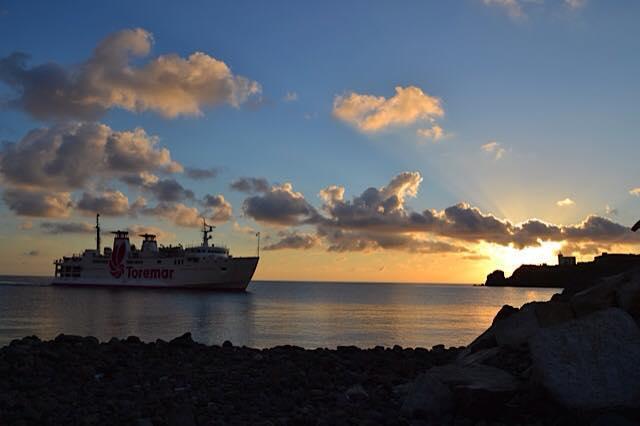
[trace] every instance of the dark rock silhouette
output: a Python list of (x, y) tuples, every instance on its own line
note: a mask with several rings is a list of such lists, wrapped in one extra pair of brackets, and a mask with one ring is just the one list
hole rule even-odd
[(485, 284), (487, 286), (543, 287), (556, 287), (573, 289), (573, 291), (578, 291), (593, 285), (601, 278), (618, 274), (640, 266), (640, 255), (630, 254), (613, 254), (603, 253), (601, 256), (596, 256), (592, 262), (582, 262), (575, 265), (523, 265), (517, 268), (509, 278), (505, 277), (504, 271), (496, 270), (488, 275)]

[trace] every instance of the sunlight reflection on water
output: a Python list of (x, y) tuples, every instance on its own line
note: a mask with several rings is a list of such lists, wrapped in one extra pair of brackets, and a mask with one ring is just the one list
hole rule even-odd
[[(491, 288), (453, 285), (424, 285), (268, 282), (251, 283), (247, 294), (209, 293), (205, 292), (93, 288), (64, 288), (28, 285), (0, 285), (0, 346), (13, 339), (33, 334), (49, 339), (60, 333), (90, 335), (106, 340), (113, 336), (122, 337), (136, 335), (147, 341), (159, 338), (168, 340), (187, 331), (191, 331), (195, 340), (210, 344), (218, 344), (230, 339), (234, 344), (261, 347), (289, 344), (310, 348), (343, 345), (357, 345), (363, 347), (400, 345), (407, 347), (429, 347), (441, 343), (450, 346), (466, 345), (489, 326), (496, 312), (505, 304), (519, 306), (531, 300), (548, 300), (558, 289)], [(40, 278), (32, 280), (27, 284), (43, 284)]]

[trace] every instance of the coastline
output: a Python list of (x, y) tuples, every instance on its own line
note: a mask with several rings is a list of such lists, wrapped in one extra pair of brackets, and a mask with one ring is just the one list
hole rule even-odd
[(496, 315), (490, 327), (466, 347), (403, 348), (399, 346), (362, 349), (352, 346), (313, 350), (292, 346), (281, 346), (264, 349), (234, 346), (231, 342), (210, 346), (194, 342), (189, 332), (170, 341), (142, 342), (137, 336), (100, 342), (94, 337), (62, 335), (45, 342), (33, 336), (15, 340), (0, 350), (0, 424), (93, 424), (174, 425), (235, 424), (289, 425), (304, 424), (423, 424), (464, 425), (509, 424), (532, 425), (583, 424), (638, 424), (640, 420), (640, 369), (640, 271), (631, 271), (599, 281), (597, 285), (577, 293), (564, 291), (547, 302), (531, 302), (517, 308), (505, 305)]

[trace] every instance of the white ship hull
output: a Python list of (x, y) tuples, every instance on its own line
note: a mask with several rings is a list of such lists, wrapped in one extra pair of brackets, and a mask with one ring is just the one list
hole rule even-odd
[(105, 248), (102, 254), (100, 247), (100, 237), (99, 214), (96, 218), (96, 249), (86, 249), (82, 255), (74, 255), (54, 261), (55, 269), (52, 285), (81, 286), (101, 286), (155, 288), (182, 288), (233, 291), (244, 291), (251, 280), (258, 264), (259, 257), (233, 257), (225, 247), (218, 247), (208, 244), (213, 227), (208, 225), (203, 221), (203, 240), (201, 245), (184, 248), (180, 245), (165, 247), (157, 245), (156, 235), (146, 233), (139, 236), (144, 239), (140, 250), (130, 243), (128, 231), (114, 231), (113, 248)]
[(155, 259), (146, 259), (127, 263), (121, 276), (117, 279), (112, 275), (104, 261), (87, 259), (82, 259), (78, 263), (82, 271), (76, 276), (72, 273), (67, 276), (59, 276), (54, 278), (52, 285), (79, 286), (144, 287), (149, 288), (183, 288), (228, 291), (244, 291), (250, 282), (258, 263), (258, 257), (245, 257), (222, 259), (210, 257), (193, 264), (186, 263), (174, 265), (175, 259), (164, 259), (159, 262)]

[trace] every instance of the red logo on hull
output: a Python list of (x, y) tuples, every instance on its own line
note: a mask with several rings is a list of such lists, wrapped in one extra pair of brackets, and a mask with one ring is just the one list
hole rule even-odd
[(126, 255), (126, 245), (124, 240), (116, 240), (114, 243), (114, 248), (111, 254), (111, 257), (108, 264), (110, 271), (111, 275), (115, 278), (120, 278), (123, 274), (125, 269), (124, 264), (124, 259)]

